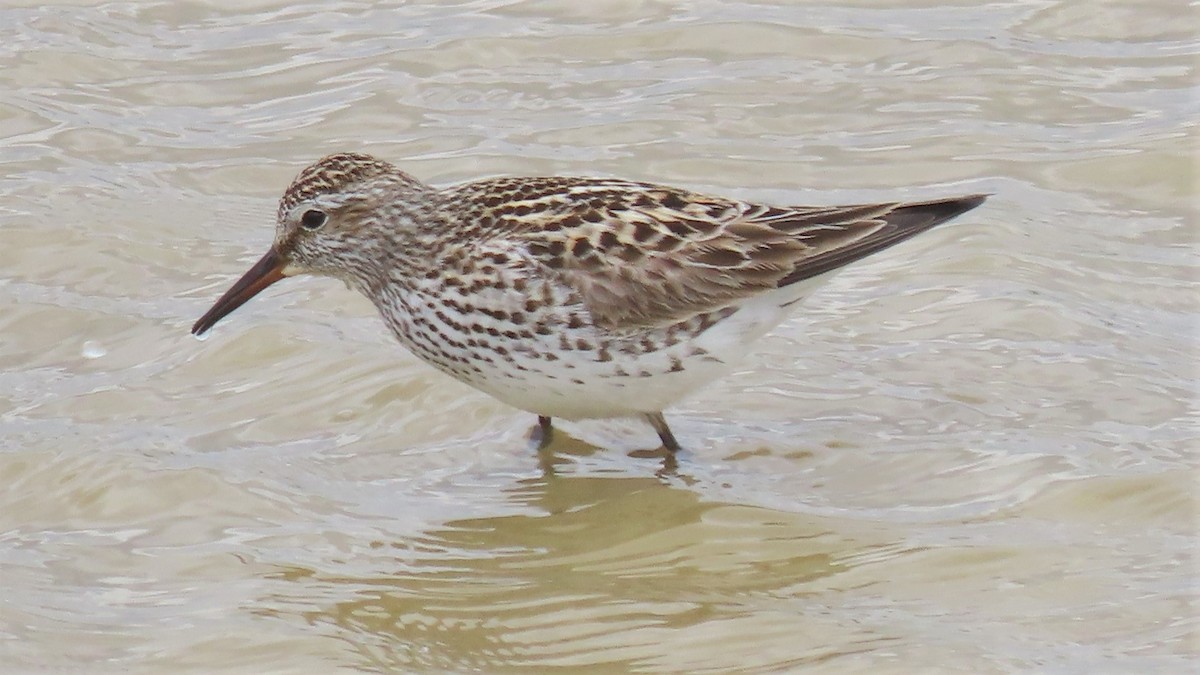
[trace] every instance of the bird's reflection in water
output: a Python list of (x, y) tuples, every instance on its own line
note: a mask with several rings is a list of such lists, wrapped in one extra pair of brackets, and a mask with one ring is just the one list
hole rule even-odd
[[(284, 581), (277, 596), (263, 598), (254, 611), (288, 621), (300, 620), (352, 645), (368, 670), (534, 669), (563, 660), (624, 670), (661, 651), (665, 643), (691, 634), (681, 630), (714, 620), (736, 621), (738, 626), (728, 640), (711, 644), (715, 655), (762, 630), (757, 618), (729, 605), (731, 599), (772, 589), (786, 589), (836, 572), (840, 568), (822, 537), (828, 533), (821, 523), (793, 514), (706, 501), (687, 485), (668, 454), (642, 453), (638, 461), (662, 463), (642, 474), (630, 472), (624, 460), (621, 473), (575, 472), (569, 465), (608, 451), (558, 432), (552, 442), (537, 451), (541, 472), (516, 480), (501, 493), (510, 506), (505, 515), (459, 519), (405, 540), (364, 542), (351, 557), (328, 561), (319, 569), (291, 567), (275, 578)], [(622, 645), (615, 653), (604, 645)]]

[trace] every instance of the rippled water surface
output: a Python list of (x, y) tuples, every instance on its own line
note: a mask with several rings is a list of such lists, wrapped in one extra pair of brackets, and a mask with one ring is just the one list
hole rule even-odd
[[(1179, 672), (1197, 657), (1195, 439), (1197, 325), (1194, 19), (1177, 0), (811, 3), (645, 2), (278, 3), (5, 3), (0, 21), (0, 670), (328, 672), (334, 670), (534, 672), (558, 668), (653, 672), (757, 671), (902, 672), (932, 667), (975, 672)], [(754, 350), (745, 367), (667, 413), (687, 449), (675, 474), (636, 451), (656, 444), (648, 427), (619, 421), (568, 424), (540, 456), (527, 437), (534, 418), (444, 378), (390, 341), (368, 303), (332, 281), (294, 280), (276, 286), (197, 342), (188, 327), (270, 243), (276, 196), (303, 165), (332, 150), (369, 150), (438, 185), (498, 174), (586, 173), (638, 178), (775, 203), (833, 203), (992, 191), (987, 206), (841, 274)]]

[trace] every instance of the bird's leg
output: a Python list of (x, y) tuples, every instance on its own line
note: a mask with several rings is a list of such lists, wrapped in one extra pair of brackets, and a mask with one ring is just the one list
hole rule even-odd
[(550, 443), (553, 430), (551, 417), (538, 415), (538, 427), (534, 428), (531, 434), (531, 439), (537, 444), (539, 449), (544, 448)]
[(662, 413), (649, 413), (644, 416), (653, 427), (657, 433), (665, 449), (672, 453), (678, 452), (681, 448), (678, 442), (671, 431)]

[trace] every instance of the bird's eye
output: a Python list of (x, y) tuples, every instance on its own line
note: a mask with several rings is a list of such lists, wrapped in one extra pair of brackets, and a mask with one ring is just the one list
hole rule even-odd
[(311, 209), (304, 212), (300, 220), (300, 225), (307, 230), (316, 230), (323, 226), (328, 221), (328, 215), (320, 210)]

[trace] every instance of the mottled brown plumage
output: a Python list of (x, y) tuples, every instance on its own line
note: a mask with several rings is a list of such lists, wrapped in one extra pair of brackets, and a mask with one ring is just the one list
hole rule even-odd
[(920, 202), (824, 207), (776, 207), (710, 196), (661, 185), (604, 178), (552, 177), (491, 179), (436, 190), (385, 162), (359, 153), (326, 157), (299, 174), (280, 202), (275, 246), (192, 329), (200, 334), (261, 289), (288, 274), (311, 273), (339, 277), (371, 298), (398, 339), (416, 354), (451, 375), (502, 400), (538, 414), (546, 430), (551, 416), (584, 417), (642, 415), (651, 421), (667, 447), (677, 446), (661, 414), (662, 408), (725, 371), (748, 344), (774, 326), (825, 274), (919, 233), (981, 204), (983, 195)]

